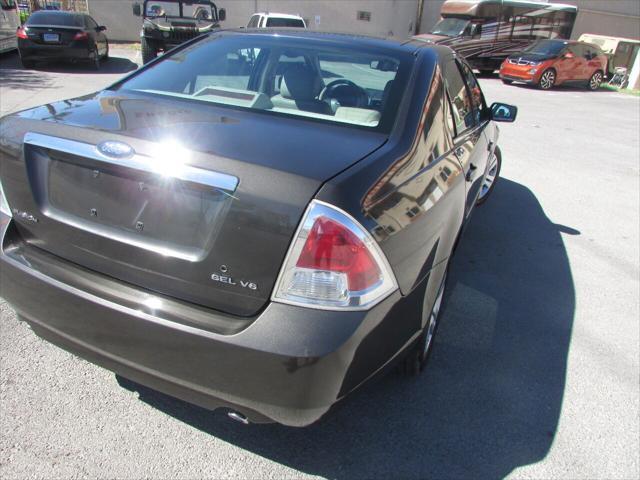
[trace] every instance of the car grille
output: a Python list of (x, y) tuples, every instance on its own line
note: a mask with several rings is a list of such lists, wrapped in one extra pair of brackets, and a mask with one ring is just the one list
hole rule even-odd
[(169, 39), (171, 42), (180, 43), (185, 42), (194, 38), (200, 33), (195, 29), (191, 29), (181, 28), (179, 29), (174, 29), (170, 32)]

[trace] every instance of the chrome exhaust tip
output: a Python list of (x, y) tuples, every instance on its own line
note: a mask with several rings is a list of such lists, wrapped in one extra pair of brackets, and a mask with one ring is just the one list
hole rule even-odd
[(237, 422), (247, 425), (250, 423), (247, 417), (244, 415), (238, 412), (234, 411), (231, 411), (227, 412), (228, 417)]

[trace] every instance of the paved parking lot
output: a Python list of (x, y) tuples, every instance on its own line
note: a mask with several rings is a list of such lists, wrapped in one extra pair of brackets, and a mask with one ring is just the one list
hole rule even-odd
[[(518, 86), (503, 86), (497, 78), (481, 80), (488, 101), (500, 100), (521, 107), (517, 124), (501, 126), (503, 176), (487, 204), (476, 211), (453, 265), (445, 309), (430, 367), (421, 378), (412, 380), (391, 375), (363, 388), (317, 424), (302, 430), (273, 425), (241, 426), (219, 413), (211, 413), (145, 389), (136, 389), (111, 374), (38, 339), (0, 298), (0, 478), (116, 477), (121, 478), (299, 478), (303, 477), (356, 478), (639, 478), (639, 466), (639, 266), (640, 98), (615, 93), (562, 89), (546, 92)], [(112, 48), (113, 58), (99, 74), (81, 66), (25, 71), (18, 68), (16, 55), (0, 57), (0, 114), (97, 90), (135, 67), (136, 50)]]

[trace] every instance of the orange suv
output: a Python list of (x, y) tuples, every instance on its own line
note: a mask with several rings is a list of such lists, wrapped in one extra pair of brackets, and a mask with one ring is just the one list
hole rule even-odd
[(536, 85), (540, 88), (546, 90), (557, 85), (575, 83), (585, 84), (591, 90), (597, 90), (604, 78), (604, 74), (607, 70), (607, 64), (608, 58), (598, 46), (582, 42), (563, 40), (541, 40), (531, 45), (520, 53), (509, 56), (501, 65), (499, 75), (504, 83), (521, 82)]

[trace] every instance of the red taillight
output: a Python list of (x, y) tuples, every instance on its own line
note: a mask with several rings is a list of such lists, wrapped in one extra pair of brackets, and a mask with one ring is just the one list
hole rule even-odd
[(296, 267), (346, 273), (348, 289), (352, 291), (364, 290), (376, 284), (380, 279), (380, 271), (366, 246), (357, 236), (342, 225), (326, 217), (319, 217), (315, 221), (296, 264)]
[(86, 32), (77, 32), (73, 39), (74, 41), (79, 40), (85, 40), (89, 39), (89, 34)]
[(342, 310), (362, 310), (370, 308), (386, 297), (397, 288), (397, 283), (386, 258), (375, 240), (355, 219), (336, 207), (314, 199), (306, 211), (278, 278), (272, 298), (275, 301), (315, 308)]
[(24, 39), (28, 39), (28, 36), (24, 27), (19, 27), (16, 32), (16, 34), (17, 38)]

